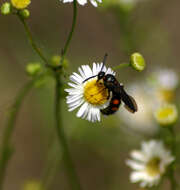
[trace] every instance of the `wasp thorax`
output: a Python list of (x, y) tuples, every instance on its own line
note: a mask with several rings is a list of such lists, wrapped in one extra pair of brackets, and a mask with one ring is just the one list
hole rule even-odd
[(97, 79), (93, 79), (89, 81), (87, 81), (84, 85), (84, 97), (86, 101), (93, 105), (101, 105), (105, 104), (108, 100), (109, 94), (108, 90), (104, 85), (104, 83), (100, 80), (99, 82)]

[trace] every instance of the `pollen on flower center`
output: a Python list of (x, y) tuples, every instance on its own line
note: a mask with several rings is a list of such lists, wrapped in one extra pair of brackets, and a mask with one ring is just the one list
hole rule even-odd
[(160, 174), (160, 159), (156, 157), (154, 158), (153, 158), (148, 162), (146, 166), (146, 170), (149, 175), (153, 177), (159, 174)]
[(86, 101), (93, 105), (102, 105), (106, 103), (108, 99), (109, 95), (109, 93), (107, 89), (105, 87), (103, 83), (99, 81), (97, 83), (97, 79), (93, 79), (93, 80), (86, 82), (85, 86), (84, 87), (84, 97)]

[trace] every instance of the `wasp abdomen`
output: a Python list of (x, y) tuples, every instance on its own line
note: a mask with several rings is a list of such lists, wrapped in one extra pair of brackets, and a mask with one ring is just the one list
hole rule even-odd
[(119, 96), (115, 94), (114, 93), (111, 99), (110, 103), (108, 107), (102, 110), (101, 109), (101, 113), (105, 115), (109, 115), (114, 114), (117, 110), (118, 112), (119, 107), (121, 103), (121, 100)]

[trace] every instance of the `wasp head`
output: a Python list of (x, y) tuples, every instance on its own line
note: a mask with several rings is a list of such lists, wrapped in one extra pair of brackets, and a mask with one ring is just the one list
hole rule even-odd
[(102, 79), (103, 79), (104, 75), (105, 77), (105, 72), (101, 71), (98, 73), (98, 81)]

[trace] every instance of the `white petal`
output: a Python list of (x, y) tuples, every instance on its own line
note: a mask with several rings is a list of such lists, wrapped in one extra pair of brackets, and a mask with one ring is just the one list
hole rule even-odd
[(132, 169), (137, 170), (144, 170), (145, 166), (144, 164), (136, 162), (136, 161), (131, 160), (127, 160), (126, 163), (126, 164), (132, 168)]
[(131, 152), (131, 157), (136, 160), (143, 162), (146, 162), (147, 160), (146, 155), (144, 154), (140, 151), (135, 150)]
[(73, 0), (63, 0), (63, 3), (73, 2)]
[(83, 87), (81, 85), (77, 85), (73, 83), (68, 82), (68, 85), (76, 89), (81, 89)]
[(79, 101), (76, 105), (71, 105), (69, 109), (68, 110), (70, 113), (72, 111), (81, 105), (84, 101), (83, 98), (81, 101), (80, 99), (80, 103)]
[(97, 75), (98, 74), (97, 70), (96, 63), (93, 63), (93, 70), (92, 68), (93, 72), (93, 75)]
[(69, 104), (70, 104), (79, 100), (80, 99), (82, 99), (83, 95), (78, 95), (74, 96), (68, 96), (67, 99), (66, 103)]
[(88, 107), (87, 105), (87, 110), (86, 108), (81, 118), (86, 119), (87, 115), (89, 111)]
[(93, 76), (91, 68), (90, 69), (89, 65), (85, 65), (84, 67), (84, 71), (86, 75), (86, 77), (90, 77)]
[(85, 5), (87, 2), (87, 0), (78, 0), (78, 3), (81, 5)]
[(68, 104), (68, 107), (71, 108), (78, 105), (79, 107), (80, 105), (80, 103), (85, 100), (82, 99), (80, 99), (76, 101), (71, 103), (72, 104)]
[(82, 94), (83, 92), (83, 90), (82, 89), (77, 89), (71, 88), (63, 90), (69, 93), (69, 95), (73, 95)]
[(83, 77), (78, 74), (74, 72), (72, 76), (74, 76), (74, 79), (78, 82), (76, 83), (81, 84), (83, 81)]
[(80, 67), (79, 66), (78, 70), (84, 80), (86, 79), (86, 77), (85, 73), (84, 73), (82, 68)]
[(146, 174), (143, 172), (132, 172), (130, 176), (130, 178), (131, 182), (135, 183), (145, 179), (146, 178)]
[(91, 2), (93, 6), (97, 7), (97, 2), (94, 0), (90, 0), (90, 2)]
[(86, 101), (81, 107), (77, 113), (76, 116), (78, 117), (82, 117), (86, 110), (87, 110), (88, 104)]
[[(91, 120), (92, 113), (91, 114), (92, 111), (89, 106), (89, 111), (87, 116), (87, 119), (88, 121), (93, 121)], [(90, 105), (89, 105), (90, 106)]]

